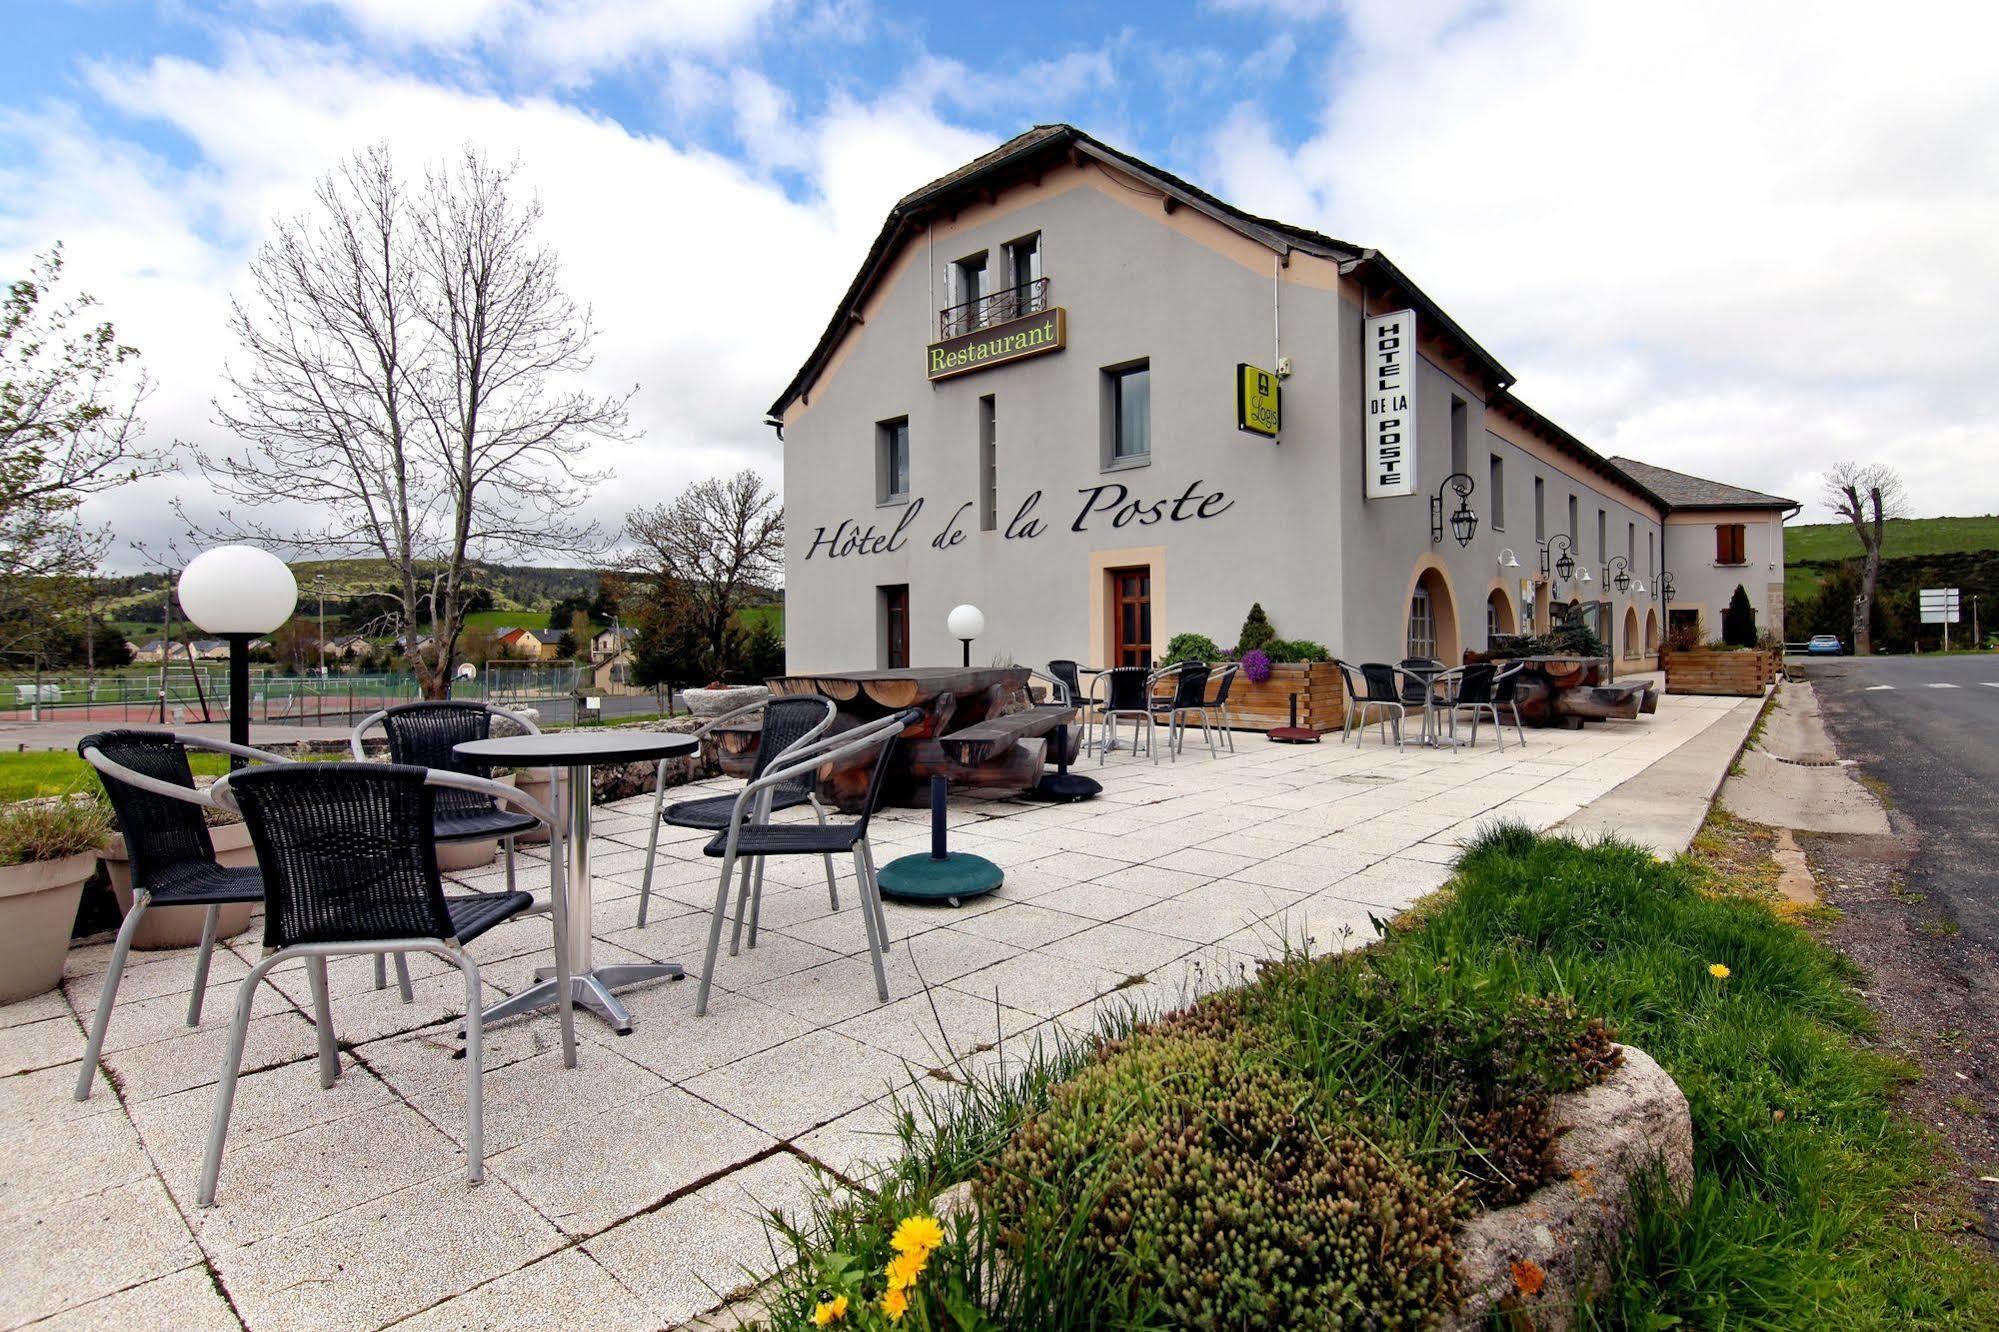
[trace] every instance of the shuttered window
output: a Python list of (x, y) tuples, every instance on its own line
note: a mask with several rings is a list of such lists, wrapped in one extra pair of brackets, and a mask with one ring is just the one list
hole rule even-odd
[(1716, 563), (1724, 565), (1738, 565), (1746, 563), (1746, 528), (1743, 523), (1717, 524), (1716, 529), (1717, 546)]

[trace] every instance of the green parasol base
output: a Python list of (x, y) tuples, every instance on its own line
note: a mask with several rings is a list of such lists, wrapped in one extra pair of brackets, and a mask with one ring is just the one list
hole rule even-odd
[(928, 854), (907, 855), (880, 867), (876, 876), (883, 897), (908, 901), (944, 901), (954, 907), (965, 899), (986, 894), (999, 888), (1003, 881), (1003, 871), (992, 861), (974, 854), (952, 852), (940, 859)]

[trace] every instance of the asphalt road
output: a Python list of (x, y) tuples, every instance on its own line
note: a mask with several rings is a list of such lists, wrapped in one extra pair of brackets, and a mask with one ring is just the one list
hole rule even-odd
[(1865, 774), (1882, 784), (1893, 807), (1914, 823), (1919, 845), (1907, 888), (1924, 894), (1970, 938), (1999, 949), (1999, 654), (1976, 655), (1804, 659), (1798, 666), (1815, 688), (1824, 718), (1844, 758), (1857, 760)]

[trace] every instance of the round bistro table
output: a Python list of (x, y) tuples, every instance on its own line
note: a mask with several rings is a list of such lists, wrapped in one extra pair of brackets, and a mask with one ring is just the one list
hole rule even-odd
[[(673, 733), (620, 731), (605, 733), (575, 730), (467, 741), (454, 746), (454, 753), (478, 764), (562, 769), (563, 781), (556, 803), (568, 802), (568, 817), (559, 848), (550, 851), (564, 856), (572, 999), (574, 1004), (595, 1014), (622, 1035), (632, 1030), (632, 1016), (614, 994), (620, 988), (657, 979), (681, 979), (685, 971), (676, 963), (594, 966), (592, 957), (590, 844), (592, 769), (597, 764), (652, 761), (689, 754), (699, 746), (695, 737)], [(557, 997), (552, 967), (536, 969), (537, 984), (489, 1008), (481, 1016), (486, 1023), (549, 1006)]]

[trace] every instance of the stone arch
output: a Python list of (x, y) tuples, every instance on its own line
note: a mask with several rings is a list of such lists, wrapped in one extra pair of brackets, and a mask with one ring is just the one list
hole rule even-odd
[(1646, 655), (1653, 655), (1659, 651), (1657, 610), (1653, 609), (1648, 609), (1645, 620), (1644, 629), (1644, 651)]
[[(1426, 554), (1418, 558), (1408, 582), (1403, 604), (1403, 655), (1430, 655), (1447, 664), (1455, 664), (1462, 659), (1462, 643), (1456, 594), (1447, 569), (1435, 555)], [(1432, 633), (1431, 650), (1428, 654), (1413, 652), (1412, 630), (1416, 628), (1419, 594), (1426, 599)]]
[(1638, 656), (1639, 624), (1635, 607), (1627, 605), (1622, 622), (1621, 654), (1624, 659), (1631, 659)]

